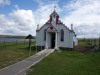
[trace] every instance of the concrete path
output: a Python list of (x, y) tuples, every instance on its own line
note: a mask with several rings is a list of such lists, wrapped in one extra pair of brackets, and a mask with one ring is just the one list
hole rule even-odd
[(29, 68), (37, 63), (45, 57), (51, 53), (54, 52), (54, 49), (47, 49), (43, 50), (32, 56), (24, 60), (9, 66), (0, 70), (0, 75), (23, 75)]

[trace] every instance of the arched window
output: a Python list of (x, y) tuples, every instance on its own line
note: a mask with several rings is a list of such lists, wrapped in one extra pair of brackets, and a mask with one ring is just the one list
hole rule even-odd
[(44, 30), (44, 40), (46, 40), (46, 30)]
[(65, 30), (61, 29), (61, 41), (64, 41), (64, 31)]

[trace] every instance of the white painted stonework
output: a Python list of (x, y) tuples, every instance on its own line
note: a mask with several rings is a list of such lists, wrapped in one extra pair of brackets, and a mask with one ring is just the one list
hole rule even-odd
[(59, 47), (69, 48), (73, 48), (74, 46), (78, 44), (78, 39), (77, 41), (76, 35), (73, 29), (70, 29), (65, 26), (64, 24), (62, 24), (64, 23), (59, 20), (59, 16), (56, 12), (55, 10), (50, 16), (50, 18), (40, 29), (37, 25), (36, 36), (36, 44), (39, 46), (45, 46), (45, 48), (52, 48), (59, 49)]

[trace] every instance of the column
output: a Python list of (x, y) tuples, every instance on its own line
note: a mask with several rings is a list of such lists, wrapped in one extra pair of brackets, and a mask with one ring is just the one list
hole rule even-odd
[(47, 30), (46, 32), (46, 43), (45, 48), (48, 49), (48, 39)]
[(55, 44), (55, 49), (58, 50), (58, 43), (57, 45), (58, 41), (58, 33), (56, 32)]

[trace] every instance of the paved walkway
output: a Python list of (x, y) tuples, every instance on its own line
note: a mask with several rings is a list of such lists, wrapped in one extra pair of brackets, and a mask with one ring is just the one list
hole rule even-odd
[(24, 60), (9, 66), (0, 70), (0, 75), (23, 75), (29, 68), (37, 63), (45, 57), (51, 53), (54, 52), (54, 49), (47, 49), (43, 50), (32, 56)]

